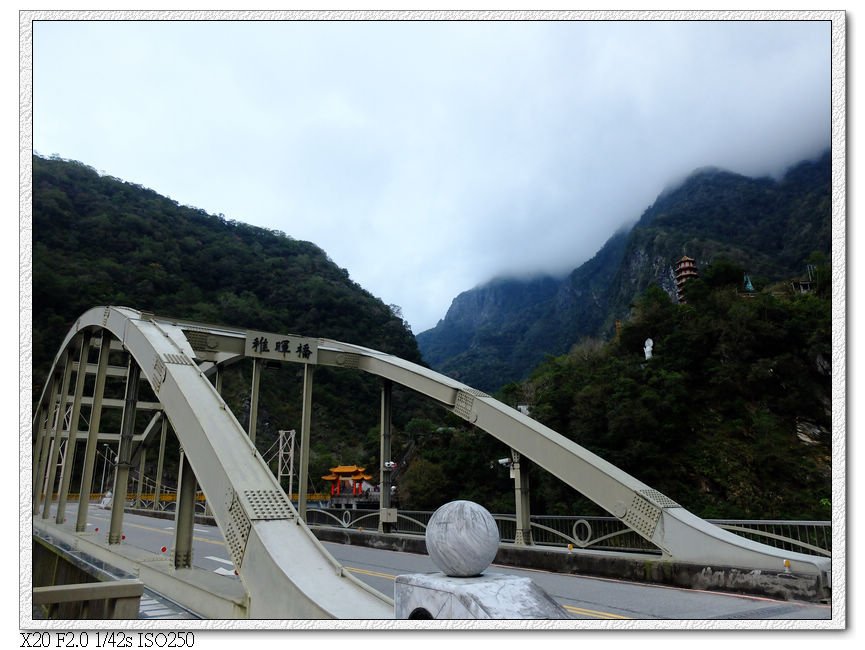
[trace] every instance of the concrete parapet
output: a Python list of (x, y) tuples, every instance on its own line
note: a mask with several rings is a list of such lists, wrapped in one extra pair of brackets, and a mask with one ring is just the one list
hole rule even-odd
[[(748, 568), (698, 565), (664, 560), (659, 556), (578, 550), (570, 552), (566, 549), (533, 546), (526, 547), (502, 543), (493, 563), (502, 565), (543, 570), (559, 573), (611, 578), (705, 590), (762, 596), (779, 599), (821, 603), (830, 601), (831, 591), (822, 576), (753, 570)], [(427, 554), (424, 537), (312, 526), (311, 529), (319, 540), (395, 551)]]

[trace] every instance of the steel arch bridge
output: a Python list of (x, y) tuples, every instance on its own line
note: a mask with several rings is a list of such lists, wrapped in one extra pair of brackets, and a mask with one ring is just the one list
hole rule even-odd
[[(661, 549), (664, 561), (689, 563), (816, 575), (831, 587), (830, 560), (776, 549), (736, 536), (698, 518), (671, 499), (538, 422), (483, 393), (419, 365), (371, 349), (330, 340), (247, 330), (165, 318), (125, 307), (96, 307), (83, 314), (65, 337), (44, 386), (32, 422), (32, 507), (34, 531), (46, 531), (71, 545), (108, 558), (118, 551), (133, 444), (171, 426), (182, 448), (172, 565), (153, 579), (166, 588), (191, 565), (191, 545), (196, 483), (203, 491), (212, 514), (225, 539), (246, 594), (214, 617), (272, 619), (311, 618), (381, 619), (393, 617), (393, 602), (349, 574), (321, 545), (306, 525), (306, 487), (314, 367), (327, 366), (356, 369), (382, 378), (381, 411), (381, 531), (397, 517), (389, 502), (390, 468), (384, 465), (390, 455), (390, 391), (394, 382), (424, 395), (511, 447), (517, 492), (517, 542), (528, 542), (528, 490), (519, 462), (522, 455), (580, 492)], [(298, 508), (293, 506), (254, 445), (260, 369), (268, 359), (301, 363), (304, 377)], [(87, 493), (92, 482), (97, 445), (106, 439), (119, 440), (117, 476), (107, 545), (95, 542), (85, 531), (88, 501), (80, 498), (74, 534), (61, 530), (75, 461), (76, 441), (86, 438), (80, 492)], [(249, 358), (254, 362), (250, 421), (246, 430), (220, 397), (220, 371), (227, 365)], [(123, 408), (119, 435), (99, 433), (102, 408)], [(125, 398), (111, 400), (104, 394), (107, 376), (125, 380)], [(149, 383), (157, 402), (138, 401), (140, 379)], [(135, 434), (136, 412), (152, 413), (144, 433)], [(108, 364), (111, 351), (123, 353), (126, 366)], [(81, 405), (90, 405), (90, 419), (80, 432)], [(49, 522), (54, 489), (59, 493), (55, 521)], [(124, 558), (145, 572), (149, 560)], [(60, 464), (59, 451), (62, 440), (67, 439), (65, 461)]]

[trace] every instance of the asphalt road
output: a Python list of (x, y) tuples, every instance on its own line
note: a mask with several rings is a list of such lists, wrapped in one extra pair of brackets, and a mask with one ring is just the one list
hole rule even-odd
[[(529, 577), (565, 608), (572, 617), (579, 619), (608, 620), (732, 620), (831, 619), (830, 606), (661, 586), (492, 565), (488, 571)], [(395, 576), (410, 573), (430, 573), (438, 571), (428, 556), (328, 543), (324, 543), (327, 550), (354, 575), (382, 593), (393, 597)], [(160, 554), (170, 554), (174, 530), (174, 520), (124, 514), (124, 543)], [(226, 580), (238, 580), (220, 530), (214, 526), (195, 524), (193, 562), (198, 567), (224, 576)], [(108, 532), (111, 512), (92, 505), (89, 510), (88, 532)], [(67, 521), (74, 522), (77, 504), (68, 505)]]

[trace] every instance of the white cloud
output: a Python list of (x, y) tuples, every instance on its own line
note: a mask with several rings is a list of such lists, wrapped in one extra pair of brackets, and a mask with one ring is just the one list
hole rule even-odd
[(829, 145), (830, 40), (829, 23), (762, 22), (386, 22), (38, 23), (34, 33), (34, 145), (37, 151), (75, 159), (188, 204), (316, 242), (359, 283), (386, 302), (400, 304), (416, 333), (434, 325), (458, 293), (504, 272), (562, 271), (588, 259), (621, 224), (634, 220), (668, 182), (698, 166), (715, 165), (750, 174), (772, 173)]

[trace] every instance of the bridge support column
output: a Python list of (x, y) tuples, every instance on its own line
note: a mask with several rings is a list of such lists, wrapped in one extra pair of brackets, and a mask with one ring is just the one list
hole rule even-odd
[(52, 419), (56, 409), (56, 404), (58, 397), (55, 392), (57, 383), (56, 375), (51, 378), (47, 394), (49, 401), (37, 415), (33, 429), (38, 431), (36, 440), (34, 444), (34, 460), (32, 494), (33, 498), (32, 515), (38, 513), (42, 498), (42, 490), (51, 440)]
[(533, 544), (531, 531), (529, 490), (529, 480), (527, 462), (521, 460), (521, 455), (515, 450), (511, 448), (511, 475), (515, 483), (515, 500), (516, 522), (515, 544), (528, 545)]
[(71, 380), (72, 366), (71, 354), (67, 348), (65, 355), (63, 379), (60, 384), (60, 393), (58, 398), (53, 430), (53, 445), (48, 459), (44, 489), (44, 501), (42, 515), (42, 519), (48, 519), (50, 515), (50, 509), (57, 470), (62, 431), (64, 424), (66, 408)]
[(144, 478), (147, 450), (143, 446), (140, 450), (140, 456), (138, 480), (135, 507), (140, 508), (142, 504), (142, 494), (144, 490)]
[(140, 374), (140, 370), (134, 359), (130, 354), (127, 376), (125, 400), (122, 417), (118, 455), (118, 461), (116, 467), (108, 544), (115, 544), (120, 543), (122, 539), (122, 525), (127, 496), (132, 444), (136, 413), (136, 407)]
[(175, 533), (173, 557), (173, 564), (176, 569), (190, 568), (192, 564), (192, 540), (193, 536), (195, 499), (197, 484), (196, 477), (185, 453), (181, 449), (180, 471), (175, 519)]
[(312, 403), (313, 375), (314, 367), (310, 364), (304, 364), (303, 396), (302, 409), (299, 479), (298, 490), (298, 514), (301, 521), (306, 521), (307, 501), (308, 470)]
[(218, 394), (222, 396), (222, 391), (223, 371), (221, 366), (217, 365), (215, 369), (214, 376), (214, 386)]
[(264, 361), (253, 357), (252, 383), (251, 387), (249, 420), (248, 429), (248, 434), (250, 439), (254, 445), (256, 438), (258, 405), (261, 371)]
[[(222, 395), (223, 371), (222, 366), (217, 365), (214, 374), (214, 386), (217, 394)], [(212, 517), (213, 515), (209, 500), (206, 504), (205, 516)], [(155, 499), (154, 504), (158, 501)]]
[(168, 420), (167, 416), (163, 416), (161, 423), (161, 430), (155, 482), (153, 508), (154, 512), (159, 509), (161, 494), (162, 481), (164, 458), (168, 427)]
[[(63, 466), (60, 485), (57, 511), (55, 520), (56, 524), (63, 524), (67, 518), (65, 512), (74, 465), (77, 443), (77, 433), (88, 363), (91, 337), (90, 333), (86, 332), (80, 337), (81, 345), (76, 375), (75, 390), (70, 420), (66, 455)], [(84, 496), (79, 494), (79, 502)]]
[(379, 532), (388, 533), (392, 530), (391, 494), (392, 472), (391, 460), (392, 420), (391, 414), (392, 396), (392, 384), (390, 380), (384, 379), (382, 384), (381, 401), (381, 428), (380, 451), (380, 499)]
[(111, 337), (107, 331), (103, 331), (99, 348), (96, 377), (94, 387), (85, 457), (84, 469), (79, 494), (79, 502), (76, 523), (76, 532), (86, 532), (86, 523), (89, 504), (89, 497), (92, 487), (95, 465), (95, 460), (98, 447), (98, 435), (101, 422), (102, 406), (107, 371)]

